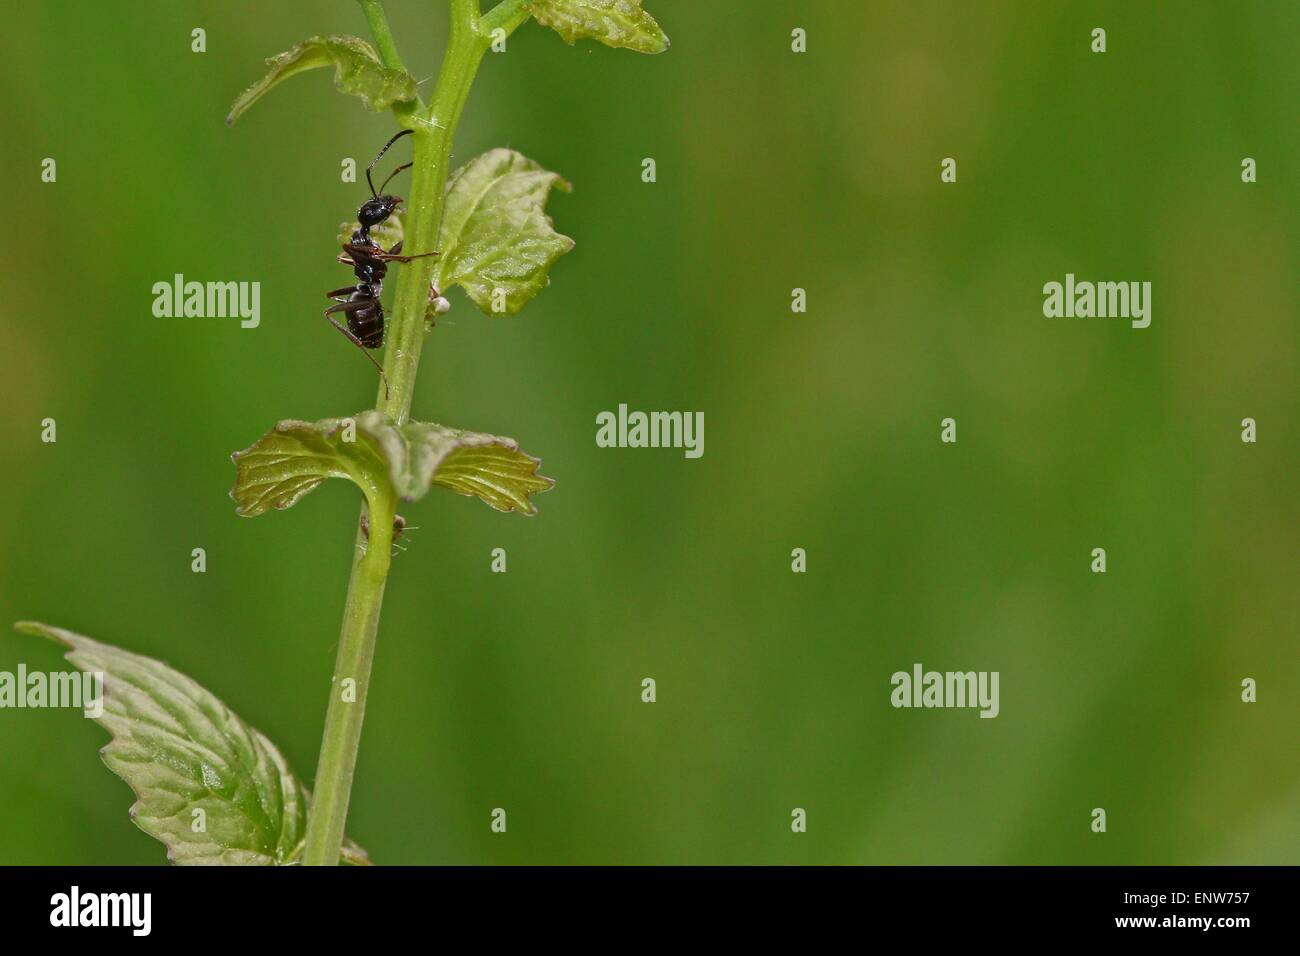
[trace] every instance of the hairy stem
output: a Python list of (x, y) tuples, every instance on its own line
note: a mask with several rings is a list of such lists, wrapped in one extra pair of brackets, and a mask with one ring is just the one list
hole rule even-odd
[[(367, 495), (369, 538), (358, 534), (309, 819), (303, 861), (307, 865), (337, 865), (342, 844), (390, 558), (395, 502), (391, 488), (374, 489)], [(413, 178), (406, 202), (404, 249), (408, 254), (435, 250), (442, 216), (452, 141), (475, 75), (489, 42), (479, 30), (479, 0), (451, 0), (451, 33), (429, 110), (394, 110), (399, 122), (413, 130)], [(425, 330), (424, 318), (429, 286), (436, 269), (436, 257), (415, 259), (400, 270), (397, 294), (389, 325), (384, 366), (390, 389), (380, 387), (376, 407), (401, 424), (409, 415)], [(362, 1), (385, 62), (397, 55), (380, 4)]]

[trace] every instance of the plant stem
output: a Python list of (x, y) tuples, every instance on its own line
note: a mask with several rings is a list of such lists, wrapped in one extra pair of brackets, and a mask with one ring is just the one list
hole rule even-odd
[[(305, 865), (336, 865), (342, 843), (390, 557), (395, 500), (391, 488), (374, 488), (367, 492), (369, 539), (358, 533), (330, 699), (326, 717), (303, 858)], [(427, 117), (412, 111), (395, 111), (399, 121), (413, 130), (413, 178), (406, 204), (404, 248), (407, 253), (434, 250), (441, 222), (452, 142), (469, 90), (489, 42), (478, 30), (478, 0), (452, 0), (450, 38)], [(425, 330), (424, 318), (429, 286), (436, 269), (436, 257), (415, 259), (400, 270), (396, 300), (389, 324), (385, 368), (389, 389), (380, 386), (376, 406), (400, 424), (408, 419)], [(381, 49), (390, 48), (383, 56), (397, 56), (381, 10), (376, 3), (363, 3)], [(343, 681), (353, 680), (351, 703), (345, 699)]]
[(408, 72), (397, 50), (380, 0), (359, 0), (363, 9), (384, 65), (391, 69)]
[(500, 27), (508, 35), (530, 18), (531, 12), (528, 8), (526, 0), (504, 0), (483, 16), (480, 25), (480, 30), (490, 41), (492, 32)]
[(382, 602), (390, 561), (394, 504), (390, 490), (382, 489), (370, 500), (368, 522), (369, 538), (358, 532), (358, 548), (349, 585), (316, 776), (316, 787), (308, 821), (303, 861), (305, 865), (335, 865), (339, 860), (365, 708)]
[[(414, 156), (413, 177), (404, 219), (404, 252), (436, 250), (454, 135), (473, 80), (488, 44), (477, 31), (477, 2), (453, 0), (450, 38), (427, 117), (417, 117), (411, 124)], [(388, 334), (385, 371), (390, 387), (386, 396), (381, 385), (376, 405), (401, 425), (409, 414), (425, 331), (424, 317), (430, 283), (437, 270), (436, 256), (415, 260), (402, 268)]]
[[(387, 68), (404, 72), (408, 72), (396, 47), (381, 0), (359, 0), (368, 22), (382, 61)], [(423, 100), (417, 95), (413, 102), (393, 104), (393, 113), (403, 125), (409, 125), (409, 116), (424, 109)]]

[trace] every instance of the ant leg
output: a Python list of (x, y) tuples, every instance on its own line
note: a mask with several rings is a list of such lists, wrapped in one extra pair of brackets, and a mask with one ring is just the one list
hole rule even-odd
[[(380, 248), (361, 246), (350, 243), (342, 246), (344, 254), (339, 257), (339, 261), (344, 264), (353, 264), (359, 256), (382, 262), (394, 261), (406, 263), (418, 258), (440, 255), (437, 251), (407, 256), (399, 255), (403, 240), (399, 240), (390, 250), (386, 251)], [(349, 261), (344, 262), (344, 255), (349, 256)]]
[(342, 252), (340, 259), (344, 255), (348, 256), (351, 260), (364, 259), (378, 254), (382, 254), (383, 250), (377, 244), (373, 245), (365, 245), (354, 243), (346, 243), (341, 246)]
[(339, 302), (343, 302), (347, 301), (347, 297), (356, 291), (358, 287), (354, 286), (341, 288), (325, 293), (326, 297)]
[(404, 129), (395, 134), (381, 149), (375, 157), (367, 167), (367, 179), (372, 191), (372, 195), (378, 195), (375, 191), (371, 177), (371, 173), (374, 167), (379, 161), (388, 149), (400, 138), (413, 132), (411, 129)]
[(432, 256), (441, 255), (436, 251), (420, 254), (408, 255), (401, 255), (397, 253), (401, 246), (401, 240), (392, 249), (386, 252), (381, 251), (373, 253), (373, 257), (381, 261), (395, 261), (403, 263), (407, 263), (415, 259)]
[(331, 313), (354, 311), (371, 303), (361, 302), (357, 303), (345, 302), (325, 310), (324, 316), (329, 322), (334, 327), (352, 342), (376, 368), (384, 385), (386, 398), (389, 394), (389, 385), (383, 369), (358, 338), (346, 326), (342, 325), (332, 317)]

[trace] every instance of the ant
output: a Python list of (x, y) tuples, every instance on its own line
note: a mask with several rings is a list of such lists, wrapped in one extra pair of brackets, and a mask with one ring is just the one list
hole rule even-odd
[[(366, 176), (373, 196), (358, 209), (359, 228), (353, 233), (350, 242), (343, 244), (339, 262), (353, 267), (357, 280), (357, 285), (329, 291), (326, 296), (338, 303), (326, 309), (324, 314), (328, 321), (362, 351), (379, 372), (387, 397), (388, 383), (382, 367), (368, 351), (383, 348), (386, 316), (380, 299), (389, 261), (407, 263), (417, 258), (439, 255), (435, 252), (406, 256), (401, 254), (402, 240), (386, 251), (370, 236), (370, 230), (384, 223), (404, 200), (400, 197), (384, 194), (383, 190), (397, 173), (412, 166), (411, 162), (398, 166), (376, 191), (370, 174), (381, 158), (398, 139), (413, 132), (407, 128), (395, 134), (383, 147), (367, 167)], [(334, 313), (343, 313), (346, 319), (346, 327), (332, 317)]]

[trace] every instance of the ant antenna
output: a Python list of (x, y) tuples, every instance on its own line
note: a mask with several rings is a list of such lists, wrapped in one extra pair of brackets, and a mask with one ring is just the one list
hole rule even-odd
[(413, 161), (397, 167), (381, 185), (379, 189), (380, 194), (384, 191), (389, 182), (395, 176), (402, 171), (413, 166)]
[(413, 132), (411, 129), (404, 129), (395, 134), (381, 149), (368, 166), (366, 174), (368, 183), (372, 191), (372, 196), (377, 197), (371, 177), (371, 172), (375, 166), (390, 147), (400, 138)]

